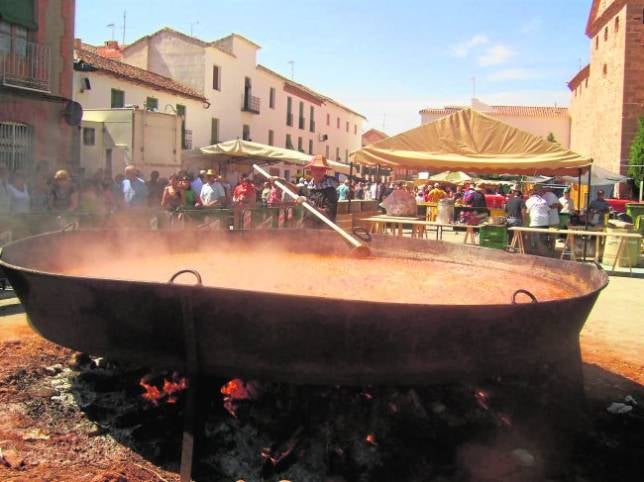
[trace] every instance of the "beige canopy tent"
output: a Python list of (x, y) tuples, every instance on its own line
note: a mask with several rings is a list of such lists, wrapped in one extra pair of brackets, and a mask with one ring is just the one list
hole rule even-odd
[[(304, 166), (310, 162), (312, 155), (306, 154), (298, 151), (237, 139), (199, 148), (201, 152), (209, 156), (213, 156), (213, 161), (218, 162), (234, 160), (254, 162), (283, 162), (293, 164), (299, 166)], [(328, 164), (332, 170), (348, 175), (350, 171), (350, 166), (335, 161), (327, 160)]]
[(584, 157), (560, 146), (470, 109), (463, 109), (445, 117), (365, 147), (353, 153), (353, 162), (369, 166), (394, 167), (412, 169), (435, 169), (484, 173), (510, 172), (517, 174), (577, 175), (587, 170), (592, 163), (590, 158)]

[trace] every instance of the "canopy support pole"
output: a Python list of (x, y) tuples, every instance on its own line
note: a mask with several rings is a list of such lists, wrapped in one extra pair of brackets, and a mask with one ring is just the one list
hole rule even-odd
[[(353, 172), (353, 162), (350, 162), (349, 167), (350, 165), (349, 178), (349, 191), (347, 195), (348, 203), (348, 214), (352, 214), (351, 206), (352, 196), (351, 191)], [(353, 227), (353, 222), (352, 225)]]
[(580, 168), (578, 171), (578, 188), (577, 205), (578, 211), (581, 207), (581, 181), (582, 171)]
[[(588, 171), (588, 185), (586, 199), (585, 225), (585, 230), (588, 230), (589, 224), (590, 209), (589, 208), (590, 204), (591, 188), (591, 176), (592, 166), (589, 166)], [(587, 244), (588, 238), (584, 237), (583, 258), (585, 262), (587, 251)], [(597, 253), (594, 254), (597, 256)], [(580, 187), (581, 189), (581, 184)]]

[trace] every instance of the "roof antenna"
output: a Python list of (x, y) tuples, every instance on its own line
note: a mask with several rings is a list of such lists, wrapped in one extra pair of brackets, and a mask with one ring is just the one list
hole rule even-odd
[(126, 27), (126, 10), (124, 10), (123, 13), (123, 23), (122, 40), (122, 44), (124, 47), (125, 43)]
[(111, 40), (114, 41), (115, 39), (115, 23), (113, 22), (106, 25), (107, 28), (111, 28)]
[(294, 67), (295, 61), (291, 60), (287, 62), (290, 64), (291, 68), (291, 80), (294, 80)]
[(195, 21), (190, 23), (190, 36), (193, 36), (193, 26), (198, 25), (199, 23), (199, 21)]

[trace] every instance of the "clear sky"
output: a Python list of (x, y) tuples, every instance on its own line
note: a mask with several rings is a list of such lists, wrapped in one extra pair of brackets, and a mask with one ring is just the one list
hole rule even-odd
[(420, 108), (469, 103), (473, 90), (472, 77), (476, 79), (476, 96), (485, 103), (525, 105), (568, 105), (570, 95), (565, 83), (589, 60), (589, 41), (583, 32), (592, 0), (228, 0), (77, 0), (76, 36), (90, 44), (100, 44), (113, 36), (109, 23), (115, 23), (115, 38), (122, 40), (123, 10), (127, 11), (125, 38), (127, 43), (167, 26), (209, 41), (233, 32), (241, 34), (262, 46), (258, 58), (260, 63), (287, 76), (291, 73), (290, 61), (294, 61), (294, 79), (364, 114), (369, 119), (365, 128), (374, 127), (392, 134), (420, 125)]

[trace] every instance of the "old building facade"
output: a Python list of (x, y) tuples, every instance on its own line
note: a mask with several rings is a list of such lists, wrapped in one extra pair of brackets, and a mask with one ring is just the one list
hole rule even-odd
[(10, 169), (28, 172), (36, 168), (50, 170), (61, 168), (75, 169), (78, 165), (80, 111), (72, 101), (72, 78), (75, 0), (23, 0), (19, 2), (4, 2), (0, 4), (0, 164)]
[(570, 115), (572, 119), (571, 128), (571, 148), (579, 153), (592, 157), (596, 164), (613, 172), (625, 174), (631, 143), (637, 129), (637, 118), (644, 114), (644, 0), (593, 0), (586, 28), (586, 34), (590, 40), (590, 62), (573, 77), (568, 84), (571, 91)]
[[(175, 80), (193, 89), (208, 100), (209, 108), (185, 112), (186, 126), (191, 131), (192, 149), (238, 138), (315, 154), (323, 154), (332, 160), (348, 161), (349, 153), (360, 148), (364, 116), (332, 99), (289, 79), (256, 62), (260, 46), (240, 35), (234, 34), (212, 42), (207, 42), (167, 28), (133, 42), (122, 50), (121, 61)], [(291, 176), (295, 174), (289, 166), (281, 166), (281, 175)]]

